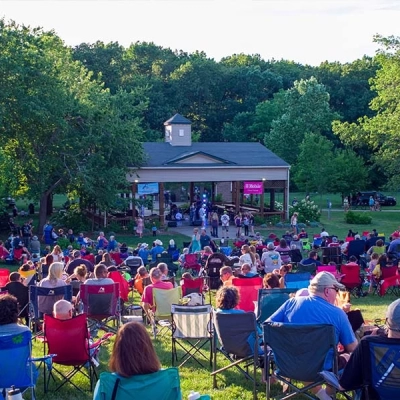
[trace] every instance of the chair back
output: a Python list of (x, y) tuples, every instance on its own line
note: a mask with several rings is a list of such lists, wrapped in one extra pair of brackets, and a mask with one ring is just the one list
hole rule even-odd
[(337, 247), (333, 246), (331, 247), (327, 247), (323, 248), (323, 253), (322, 255), (323, 263), (327, 264), (331, 261), (335, 262), (337, 264), (341, 264), (342, 259), (340, 246)]
[(320, 247), (322, 244), (323, 238), (321, 237), (317, 237), (313, 239), (313, 245), (316, 246)]
[(199, 278), (191, 279), (183, 278), (182, 281), (183, 281), (181, 286), (182, 290), (182, 295), (185, 296), (192, 293), (197, 293), (201, 294), (203, 292), (204, 280), (203, 278)]
[(347, 237), (345, 238), (345, 242), (351, 242), (355, 240), (355, 238), (351, 236), (352, 237)]
[(211, 337), (211, 323), (212, 307), (211, 305), (191, 306), (183, 306), (175, 304), (171, 306), (172, 324), (173, 328), (172, 335), (175, 338), (202, 338)]
[(119, 283), (119, 289), (120, 291), (119, 296), (124, 302), (128, 302), (129, 286), (127, 280), (123, 277), (119, 271), (108, 272), (108, 277), (114, 281), (114, 282)]
[(335, 332), (333, 325), (317, 324), (310, 324), (304, 325), (298, 324), (266, 322), (263, 324), (264, 336), (264, 344), (270, 346), (274, 355), (274, 359), (279, 375), (296, 381), (313, 382), (320, 380), (319, 372), (333, 367), (333, 372), (337, 373), (337, 358)]
[(291, 259), (291, 262), (295, 263), (299, 263), (302, 259), (303, 258), (300, 249), (296, 248), (298, 249), (293, 249), (289, 251), (289, 255)]
[(46, 304), (46, 308), (49, 308), (49, 313), (50, 313), (55, 302), (61, 299), (64, 299), (70, 302), (72, 301), (72, 286), (68, 285), (52, 288), (41, 287), (33, 285), (29, 285), (29, 299), (32, 317), (36, 318), (40, 318), (39, 303), (39, 297), (51, 297), (52, 299), (51, 304)]
[(255, 349), (251, 348), (248, 342), (248, 339), (250, 335), (257, 332), (255, 315), (253, 312), (241, 313), (221, 313), (215, 312), (213, 315), (213, 319), (214, 329), (220, 343), (226, 353), (233, 354), (240, 358), (248, 357), (254, 353)]
[(299, 273), (303, 273), (307, 272), (311, 274), (311, 275), (315, 275), (316, 271), (316, 264), (314, 263), (305, 265), (301, 263), (300, 262), (297, 266), (297, 270)]
[(81, 314), (71, 319), (63, 320), (57, 319), (49, 315), (44, 315), (44, 334), (49, 354), (55, 354), (52, 361), (58, 364), (71, 366), (82, 365), (90, 359), (89, 344), (89, 337), (86, 314)]
[(297, 289), (291, 288), (287, 288), (283, 289), (258, 289), (257, 312), (257, 320), (258, 324), (262, 324), (268, 318), (287, 300), (290, 298), (290, 293), (295, 293)]
[(225, 246), (227, 247), (220, 247), (219, 249), (224, 255), (228, 257), (230, 256), (232, 252), (232, 248), (229, 246)]
[(111, 257), (114, 261), (116, 266), (118, 266), (123, 263), (123, 259), (121, 257), (120, 253), (116, 252), (111, 252), (109, 253)]
[(80, 296), (83, 306), (83, 311), (89, 318), (103, 319), (111, 316), (115, 316), (118, 312), (119, 302), (119, 283), (112, 283), (114, 284), (96, 285), (82, 284), (80, 290)]
[(370, 369), (370, 374), (363, 373), (364, 381), (364, 385), (373, 388), (381, 400), (389, 400), (398, 398), (400, 390), (400, 365), (399, 361), (400, 349), (400, 339), (395, 339), (390, 343), (383, 341), (379, 336), (370, 336), (364, 340), (362, 340), (360, 345), (363, 346), (362, 354), (369, 354), (369, 360), (367, 359), (363, 366), (363, 369)]
[(130, 267), (130, 274), (132, 277), (133, 278), (135, 277), (140, 266), (142, 266), (142, 259), (139, 257), (135, 258), (133, 258), (125, 260), (125, 264), (129, 269)]
[(31, 331), (26, 331), (17, 334), (0, 336), (0, 369), (3, 373), (0, 373), (0, 388), (9, 388), (13, 385), (16, 387), (33, 387), (35, 379), (29, 361), (31, 354)]
[(345, 288), (353, 288), (359, 286), (361, 282), (360, 273), (360, 266), (352, 266), (342, 265), (340, 268), (340, 272), (344, 275), (341, 279), (341, 283), (347, 287)]
[(153, 288), (152, 292), (153, 294), (153, 304), (156, 306), (155, 315), (156, 318), (167, 318), (171, 317), (171, 306), (174, 304), (179, 304), (179, 301), (182, 297), (182, 289), (179, 285), (178, 287), (171, 289), (166, 290), (164, 289), (159, 289)]
[(310, 281), (311, 277), (311, 273), (309, 272), (301, 272), (297, 273), (287, 273), (285, 276), (285, 282), (286, 288), (293, 289), (297, 289), (308, 288)]
[(188, 266), (193, 265), (194, 265), (198, 264), (199, 260), (198, 258), (198, 254), (196, 253), (185, 254), (185, 262)]
[(359, 257), (359, 256), (365, 252), (365, 241), (363, 240), (354, 240), (350, 242), (349, 243), (347, 249), (347, 257), (356, 256), (358, 259)]
[(255, 308), (255, 302), (257, 301), (258, 291), (262, 286), (262, 277), (255, 277), (253, 278), (232, 278), (232, 285), (238, 290), (240, 299), (237, 307), (235, 308), (248, 312), (254, 312)]
[(322, 272), (329, 272), (334, 275), (336, 276), (337, 272), (337, 267), (333, 265), (322, 265), (317, 267), (317, 273)]
[(381, 279), (385, 279), (390, 278), (397, 275), (398, 269), (397, 265), (393, 265), (395, 266), (383, 267), (381, 269)]
[(4, 287), (9, 281), (10, 270), (1, 268), (0, 271), (0, 288)]
[(128, 378), (120, 377), (114, 374), (107, 372), (100, 373), (100, 379), (97, 385), (98, 388), (99, 398), (106, 400), (111, 400), (113, 391), (116, 390), (116, 394), (114, 400), (133, 400), (137, 399), (146, 400), (160, 399), (167, 400), (174, 400), (182, 398), (180, 386), (180, 380), (178, 368), (167, 368), (150, 374), (142, 375), (135, 375)]

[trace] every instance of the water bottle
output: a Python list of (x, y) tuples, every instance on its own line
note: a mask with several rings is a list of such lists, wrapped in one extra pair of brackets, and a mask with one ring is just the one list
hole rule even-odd
[(188, 400), (196, 400), (200, 399), (200, 394), (199, 392), (191, 391), (190, 392), (190, 393), (188, 397)]
[(10, 391), (9, 389), (7, 396), (7, 400), (23, 400), (22, 394), (21, 393), (19, 389), (13, 386), (12, 386)]

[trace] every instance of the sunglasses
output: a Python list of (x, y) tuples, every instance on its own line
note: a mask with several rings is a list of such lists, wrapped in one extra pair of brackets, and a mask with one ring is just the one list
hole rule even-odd
[(339, 291), (339, 289), (335, 287), (327, 287), (328, 289), (332, 289), (336, 291), (337, 294)]

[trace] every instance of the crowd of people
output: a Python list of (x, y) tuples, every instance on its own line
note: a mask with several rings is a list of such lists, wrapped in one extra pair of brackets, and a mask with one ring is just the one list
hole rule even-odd
[[(310, 240), (305, 229), (297, 230), (297, 219), (292, 220), (292, 230), (279, 237), (271, 232), (266, 239), (253, 230), (248, 214), (235, 216), (235, 238), (229, 256), (224, 252), (227, 242), (222, 240), (217, 244), (218, 226), (213, 226), (213, 215), (209, 227), (195, 228), (189, 246), (180, 250), (172, 238), (165, 247), (160, 239), (155, 239), (151, 247), (142, 242), (130, 250), (125, 243), (119, 243), (114, 235), (107, 237), (102, 231), (94, 241), (81, 233), (74, 235), (73, 231), (57, 231), (57, 237), (67, 238), (70, 244), (64, 249), (57, 245), (53, 236), (54, 229), (49, 222), (44, 228), (42, 239), (44, 247), (34, 233), (31, 222), (27, 221), (20, 230), (14, 229), (7, 243), (0, 243), (0, 255), (4, 260), (17, 250), (22, 249), (21, 265), (17, 272), (11, 272), (6, 288), (7, 295), (0, 296), (0, 336), (28, 330), (28, 290), (29, 284), (51, 289), (73, 283), (74, 293), (72, 305), (58, 296), (39, 298), (39, 311), (43, 314), (52, 314), (57, 318), (71, 318), (79, 311), (80, 285), (106, 285), (114, 282), (112, 273), (117, 271), (127, 286), (138, 292), (144, 312), (154, 309), (153, 289), (169, 290), (179, 283), (184, 285), (185, 281), (211, 275), (211, 264), (219, 262), (217, 287), (221, 286), (216, 295), (216, 312), (229, 313), (245, 312), (239, 308), (239, 294), (233, 283), (233, 278), (246, 279), (262, 276), (262, 288), (271, 289), (286, 288), (285, 276), (298, 264), (307, 265), (311, 264), (322, 265), (320, 249), (326, 247), (340, 247), (342, 255), (346, 257), (346, 265), (360, 267), (360, 257), (347, 256), (349, 242), (363, 241), (363, 253), (359, 255), (366, 260), (364, 267), (370, 279), (370, 292), (382, 276), (382, 269), (397, 263), (400, 258), (400, 231), (393, 232), (387, 244), (374, 229), (363, 237), (350, 230), (346, 238), (342, 240), (322, 229), (317, 244)], [(340, 277), (327, 272), (319, 272), (312, 278), (308, 287), (301, 290), (269, 317), (268, 321), (288, 323), (329, 323), (335, 327), (337, 343), (341, 345), (340, 366), (345, 371), (339, 383), (346, 389), (352, 388), (356, 385), (347, 377), (355, 375), (354, 368), (360, 361), (360, 347), (347, 317), (348, 304), (338, 306), (336, 294), (346, 288), (340, 282)], [(159, 361), (146, 331), (140, 324), (128, 323), (119, 330), (109, 365), (111, 372), (124, 377), (151, 373), (160, 370)], [(136, 340), (140, 341), (152, 360), (151, 364), (132, 361), (131, 365), (122, 363), (124, 353)], [(388, 312), (388, 339), (397, 338), (397, 332), (400, 328), (400, 305), (398, 300), (390, 306)], [(186, 265), (187, 254), (196, 254), (201, 270), (196, 272)], [(182, 282), (173, 279), (176, 272), (168, 263), (159, 262), (159, 256), (168, 256), (182, 275)], [(317, 387), (313, 393), (320, 399), (330, 399), (330, 388)], [(229, 222), (224, 226), (224, 213), (220, 218), (223, 239), (229, 239)], [(135, 275), (130, 275), (130, 269), (125, 267), (133, 260), (139, 260), (139, 266)], [(259, 355), (265, 351), (259, 342)], [(254, 346), (254, 337), (249, 337), (249, 343)], [(17, 316), (26, 323), (19, 325)], [(205, 284), (202, 289), (209, 290), (209, 285)], [(359, 383), (359, 376), (354, 380)]]

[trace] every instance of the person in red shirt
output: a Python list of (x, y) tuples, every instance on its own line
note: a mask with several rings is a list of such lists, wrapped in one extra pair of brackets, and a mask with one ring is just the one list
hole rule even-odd
[(162, 273), (160, 269), (155, 267), (150, 270), (150, 279), (152, 283), (145, 287), (141, 300), (141, 305), (146, 312), (154, 307), (153, 300), (153, 288), (160, 289), (168, 290), (173, 288), (173, 284), (170, 282), (162, 281)]

